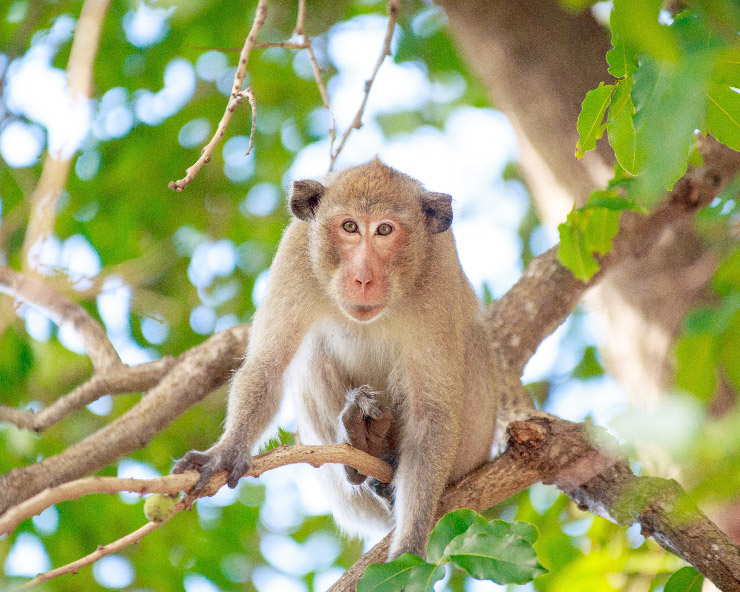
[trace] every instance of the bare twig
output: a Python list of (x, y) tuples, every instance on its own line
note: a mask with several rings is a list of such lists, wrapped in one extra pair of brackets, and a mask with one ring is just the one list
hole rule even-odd
[(42, 432), (72, 413), (91, 403), (106, 394), (117, 394), (143, 391), (156, 385), (174, 365), (176, 361), (173, 357), (166, 357), (156, 361), (131, 367), (123, 365), (97, 372), (88, 380), (38, 413), (21, 411), (11, 407), (0, 405), (0, 421), (7, 421), (21, 428)]
[(340, 153), (353, 129), (359, 129), (362, 125), (362, 119), (372, 85), (386, 56), (390, 54), (390, 46), (400, 6), (400, 0), (389, 0), (387, 7), (389, 17), (385, 36), (380, 54), (370, 78), (365, 82), (363, 99), (357, 112), (353, 120), (343, 135), (335, 152), (331, 153), (331, 158), (329, 170), (331, 172)]
[(135, 531), (107, 545), (99, 545), (96, 550), (88, 555), (68, 564), (37, 576), (20, 586), (17, 590), (27, 590), (47, 581), (66, 574), (75, 573), (81, 568), (91, 564), (105, 556), (120, 550), (139, 541), (148, 534), (161, 526), (186, 507), (183, 503), (177, 502), (171, 515), (160, 521), (152, 521), (148, 522)]
[(5, 266), (0, 266), (0, 291), (10, 295), (38, 309), (60, 326), (71, 324), (81, 338), (87, 353), (96, 369), (103, 369), (122, 364), (119, 357), (101, 325), (96, 321), (81, 307), (55, 291), (42, 281), (28, 277)]
[[(239, 63), (235, 75), (230, 98), (223, 116), (211, 141), (204, 147), (198, 160), (186, 170), (186, 176), (179, 180), (168, 183), (170, 188), (176, 191), (181, 191), (190, 184), (204, 164), (210, 162), (213, 153), (218, 142), (223, 138), (227, 126), (236, 107), (245, 96), (247, 91), (251, 93), (250, 89), (242, 90), (242, 85), (246, 75), (248, 59), (256, 44), (256, 37), (262, 27), (267, 16), (267, 0), (259, 0), (254, 20), (251, 29), (240, 54)], [(253, 94), (249, 101), (253, 105), (252, 136), (254, 129), (254, 118), (255, 110), (253, 102)], [(252, 141), (252, 137), (250, 137), (250, 148)]]
[[(182, 474), (174, 474), (146, 480), (127, 478), (105, 477), (88, 477), (48, 488), (29, 499), (13, 507), (0, 517), (0, 535), (11, 532), (22, 521), (41, 512), (49, 506), (65, 501), (79, 498), (84, 495), (105, 493), (109, 494), (127, 491), (143, 494), (152, 493), (176, 494), (190, 489), (198, 480), (198, 471), (189, 471)], [(355, 448), (347, 443), (328, 446), (311, 446), (307, 445), (281, 446), (253, 457), (251, 469), (243, 476), (258, 477), (265, 472), (288, 464), (307, 463), (315, 467), (328, 463), (339, 463), (351, 466), (363, 474), (372, 476), (383, 482), (389, 482), (392, 478), (392, 469), (388, 463)], [(198, 495), (189, 497), (190, 503), (196, 498), (211, 495), (226, 483), (226, 472), (213, 475), (210, 481)]]
[(336, 136), (336, 125), (334, 116), (330, 106), (327, 90), (321, 75), (321, 70), (314, 54), (310, 38), (306, 33), (304, 28), (306, 15), (306, 0), (299, 0), (298, 15), (294, 35), (302, 37), (303, 41), (303, 47), (307, 50), (316, 83), (319, 90), (323, 105), (329, 114), (330, 122), (329, 128), (330, 148), (330, 156), (331, 156)]
[(255, 132), (256, 120), (257, 116), (256, 105), (256, 100), (252, 89), (253, 88), (249, 87), (241, 92), (242, 98), (246, 97), (248, 99), (251, 109), (252, 114), (251, 121), (251, 126), (249, 144), (245, 156), (249, 154), (252, 150)]

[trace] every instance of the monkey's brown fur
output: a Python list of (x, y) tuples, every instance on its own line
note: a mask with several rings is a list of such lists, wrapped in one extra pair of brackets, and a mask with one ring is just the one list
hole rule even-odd
[(503, 440), (501, 431), (508, 422), (531, 409), (531, 401), (510, 401), (498, 388), (493, 363), (492, 338), (484, 322), (486, 313), (462, 271), (450, 227), (452, 213), (450, 196), (426, 191), (418, 182), (376, 160), (341, 172), (328, 188), (316, 181), (296, 181), (291, 199), (292, 212), (297, 216), (286, 229), (271, 268), (268, 291), (253, 320), (245, 362), (236, 374), (231, 387), (225, 430), (218, 442), (206, 452), (191, 451), (173, 468), (177, 472), (198, 467), (203, 482), (216, 471), (228, 469), (232, 488), (249, 467), (251, 451), (276, 414), (285, 389), (295, 397), (301, 441), (306, 444), (331, 444), (349, 436), (357, 446), (369, 434), (347, 434), (347, 392), (368, 384), (393, 418), (389, 427), (381, 429), (381, 454), (393, 454), (396, 464), (391, 501), (358, 476), (353, 484), (341, 465), (325, 465), (320, 469), (337, 522), (349, 532), (363, 532), (369, 524), (395, 530), (390, 551), (391, 559), (407, 551), (423, 556), (437, 504), (444, 487), (490, 458)]

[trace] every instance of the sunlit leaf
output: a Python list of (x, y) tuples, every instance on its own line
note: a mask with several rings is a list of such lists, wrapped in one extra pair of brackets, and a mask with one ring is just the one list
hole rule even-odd
[(719, 141), (736, 150), (740, 150), (740, 94), (728, 86), (712, 85), (707, 93), (708, 101), (706, 116), (708, 131)]
[(578, 118), (577, 127), (579, 139), (576, 149), (576, 157), (580, 158), (587, 152), (594, 149), (597, 141), (603, 135), (606, 125), (603, 120), (610, 101), (611, 96), (615, 89), (615, 85), (605, 85), (602, 81), (597, 88), (588, 92), (582, 104), (582, 108)]
[(445, 569), (443, 565), (435, 565), (427, 563), (423, 563), (415, 567), (411, 570), (410, 575), (406, 584), (403, 588), (404, 592), (433, 592), (435, 583), (444, 577), (445, 573)]
[(607, 123), (608, 138), (619, 164), (628, 172), (633, 175), (638, 175), (644, 170), (646, 158), (645, 147), (638, 143), (638, 138), (633, 121), (635, 110), (632, 100), (631, 93), (633, 78), (628, 78), (619, 82), (611, 101)]
[(608, 71), (613, 77), (620, 78), (633, 74), (637, 67), (637, 57), (635, 51), (625, 43), (623, 37), (612, 31), (612, 40), (613, 48), (608, 51), (606, 57), (609, 67)]
[(520, 536), (516, 529), (503, 532), (500, 525), (494, 523), (490, 525), (474, 525), (452, 542), (447, 549), (453, 562), (464, 569), (476, 579), (489, 579), (499, 584), (516, 583), (521, 584), (530, 581), (536, 576), (546, 573), (546, 569), (539, 564), (535, 551), (530, 542)]
[(486, 524), (485, 518), (472, 510), (466, 509), (460, 509), (449, 513), (442, 517), (434, 528), (430, 536), (427, 548), (427, 561), (433, 563), (437, 563), (444, 557), (446, 546), (457, 536), (465, 531), (474, 524)]
[(714, 393), (716, 382), (716, 369), (718, 358), (718, 348), (715, 336), (709, 333), (683, 335), (676, 344), (676, 359), (677, 363), (676, 378), (677, 387), (693, 394), (703, 401), (708, 401)]

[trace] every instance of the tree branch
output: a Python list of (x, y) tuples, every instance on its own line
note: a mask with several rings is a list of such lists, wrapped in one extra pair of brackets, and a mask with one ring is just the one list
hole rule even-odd
[[(509, 443), (504, 453), (447, 488), (437, 511), (437, 517), (457, 508), (464, 507), (479, 511), (498, 503), (538, 481), (553, 482), (584, 509), (626, 526), (635, 522), (642, 524), (644, 534), (653, 536), (660, 545), (690, 562), (724, 592), (737, 592), (740, 588), (740, 549), (699, 510), (675, 481), (645, 477), (636, 477), (617, 450), (617, 445), (613, 438), (585, 424), (576, 424), (550, 416), (514, 422), (508, 427)], [(354, 591), (358, 579), (369, 564), (385, 561), (390, 534), (354, 564), (331, 588), (331, 592)]]
[(122, 365), (97, 372), (87, 381), (39, 412), (23, 411), (0, 404), (0, 420), (12, 423), (18, 427), (40, 432), (44, 431), (67, 416), (89, 404), (106, 394), (119, 394), (146, 390), (157, 384), (175, 364), (175, 358), (166, 357), (156, 361), (131, 367)]
[(632, 212), (625, 212), (620, 219), (620, 231), (614, 241), (613, 250), (601, 260), (601, 271), (587, 284), (578, 280), (558, 261), (558, 245), (532, 260), (517, 283), (498, 301), (490, 304), (488, 318), (499, 345), (499, 354), (505, 367), (512, 369), (518, 376), (543, 339), (562, 323), (586, 290), (597, 282), (609, 270), (625, 260), (644, 256), (669, 228), (690, 218), (700, 209), (709, 204), (720, 191), (734, 179), (740, 169), (740, 154), (709, 137), (701, 140), (700, 146), (704, 159), (704, 166), (692, 167), (676, 184), (663, 203), (653, 212), (646, 216)]
[[(93, 82), (93, 67), (98, 48), (103, 22), (110, 0), (85, 0), (78, 19), (67, 65), (67, 86), (72, 102), (87, 102), (91, 97)], [(35, 267), (28, 258), (33, 246), (52, 232), (57, 209), (57, 205), (66, 184), (73, 154), (52, 154), (49, 150), (45, 157), (40, 179), (30, 198), (30, 210), (31, 214), (23, 244), (22, 268)]]
[[(174, 474), (152, 479), (142, 479), (107, 477), (90, 477), (68, 482), (58, 486), (48, 488), (14, 507), (0, 517), (0, 535), (13, 531), (20, 522), (41, 512), (49, 506), (91, 494), (110, 494), (126, 491), (143, 494), (152, 493), (175, 494), (192, 489), (199, 477), (197, 470), (179, 474)], [(267, 471), (290, 464), (307, 463), (315, 467), (328, 463), (338, 463), (351, 466), (363, 474), (374, 477), (380, 481), (387, 483), (391, 481), (393, 474), (391, 466), (380, 459), (353, 447), (348, 442), (329, 446), (311, 446), (307, 445), (281, 446), (253, 457), (251, 469), (243, 476), (256, 478)], [(188, 494), (189, 506), (196, 498), (214, 495), (226, 482), (227, 473), (223, 471), (213, 476), (197, 495)]]
[(32, 465), (18, 468), (0, 476), (0, 514), (49, 487), (82, 477), (107, 465), (132, 451), (142, 448), (158, 433), (193, 405), (218, 388), (224, 385), (242, 361), (248, 337), (249, 326), (243, 325), (217, 333), (201, 344), (183, 353), (159, 383), (142, 397), (139, 403), (105, 427), (63, 451)]
[(28, 277), (5, 266), (0, 266), (0, 291), (21, 300), (38, 309), (60, 327), (66, 324), (70, 324), (81, 338), (87, 353), (96, 369), (103, 369), (123, 364), (101, 325), (80, 306), (60, 294), (43, 282), (34, 278)]

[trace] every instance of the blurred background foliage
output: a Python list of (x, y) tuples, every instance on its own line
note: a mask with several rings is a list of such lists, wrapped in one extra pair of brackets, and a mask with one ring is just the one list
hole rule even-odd
[[(257, 5), (250, 0), (113, 1), (105, 22), (95, 73), (93, 122), (79, 147), (56, 217), (55, 235), (39, 247), (40, 270), (48, 282), (101, 320), (125, 362), (135, 363), (181, 353), (211, 333), (250, 320), (263, 288), (267, 269), (288, 216), (282, 197), (295, 174), (321, 176), (328, 165), (327, 116), (304, 54), (278, 48), (253, 52), (246, 82), (256, 90), (258, 113), (254, 152), (244, 157), (251, 123), (249, 108), (238, 109), (213, 159), (183, 193), (172, 193), (166, 184), (182, 176), (213, 133), (226, 105), (240, 48)], [(500, 296), (515, 279), (509, 271), (489, 279), (470, 271), (508, 257), (514, 272), (555, 242), (556, 232), (539, 224), (518, 174), (512, 136), (478, 81), (466, 70), (446, 32), (444, 14), (431, 3), (404, 1), (393, 46), (393, 61), (415, 82), (374, 91), (410, 95), (368, 111), (365, 128), (349, 139), (344, 165), (381, 153), (395, 167), (412, 156), (435, 165), (450, 155), (434, 153), (441, 139), (454, 146), (454, 133), (466, 134), (486, 165), (482, 185), (467, 189), (480, 201), (457, 194), (456, 229), (461, 251), (472, 241), (480, 262), (462, 261), (485, 302)], [(324, 590), (362, 553), (362, 542), (344, 539), (337, 532), (307, 467), (279, 470), (202, 501), (135, 546), (39, 588), (50, 590), (260, 590)], [(662, 476), (682, 472), (700, 500), (722, 506), (740, 486), (740, 445), (737, 411), (714, 420), (704, 411), (719, 370), (740, 385), (736, 334), (739, 329), (740, 260), (735, 253), (719, 270), (715, 284), (718, 299), (688, 319), (686, 334), (678, 346), (678, 385), (685, 393), (672, 398), (672, 413), (652, 417), (631, 415), (619, 387), (603, 372), (598, 353), (598, 327), (579, 309), (542, 349), (524, 377), (539, 404), (565, 418), (608, 424), (619, 433), (651, 435)], [(39, 178), (54, 111), (49, 102), (68, 57), (79, 1), (14, 0), (0, 7), (0, 260), (15, 269), (23, 268), (21, 249), (30, 209), (28, 199)], [(549, 574), (522, 588), (541, 590), (658, 590), (681, 562), (638, 534), (581, 512), (552, 488), (539, 485), (488, 511), (486, 516), (530, 521), (540, 529), (537, 551)], [(0, 540), (0, 558), (6, 578), (0, 587), (74, 560), (138, 528), (145, 521), (139, 496), (91, 496), (51, 508)], [(0, 401), (24, 409), (41, 409), (88, 378), (92, 366), (73, 336), (6, 297), (0, 303)], [(347, 83), (347, 55), (357, 54), (364, 65), (374, 63), (382, 40), (384, 4), (372, 0), (310, 1), (307, 26), (340, 122), (346, 124), (359, 104), (368, 66)], [(191, 448), (206, 449), (221, 433), (225, 392), (217, 392), (183, 415), (143, 449), (100, 474), (145, 477), (168, 473), (173, 460)], [(105, 397), (39, 435), (0, 425), (1, 472), (53, 455), (100, 428), (132, 406), (141, 394)], [(734, 187), (698, 221), (708, 241), (737, 225)], [(273, 2), (260, 41), (290, 39), (296, 18), (294, 3)], [(453, 570), (442, 585), (451, 590), (495, 590), (495, 584), (476, 582)], [(508, 226), (505, 256), (481, 242), (503, 218)], [(357, 40), (332, 51), (330, 46), (348, 32)], [(291, 442), (289, 413), (278, 440)], [(585, 9), (594, 3), (569, 1), (571, 8)], [(503, 130), (500, 137), (486, 136), (488, 129)]]

